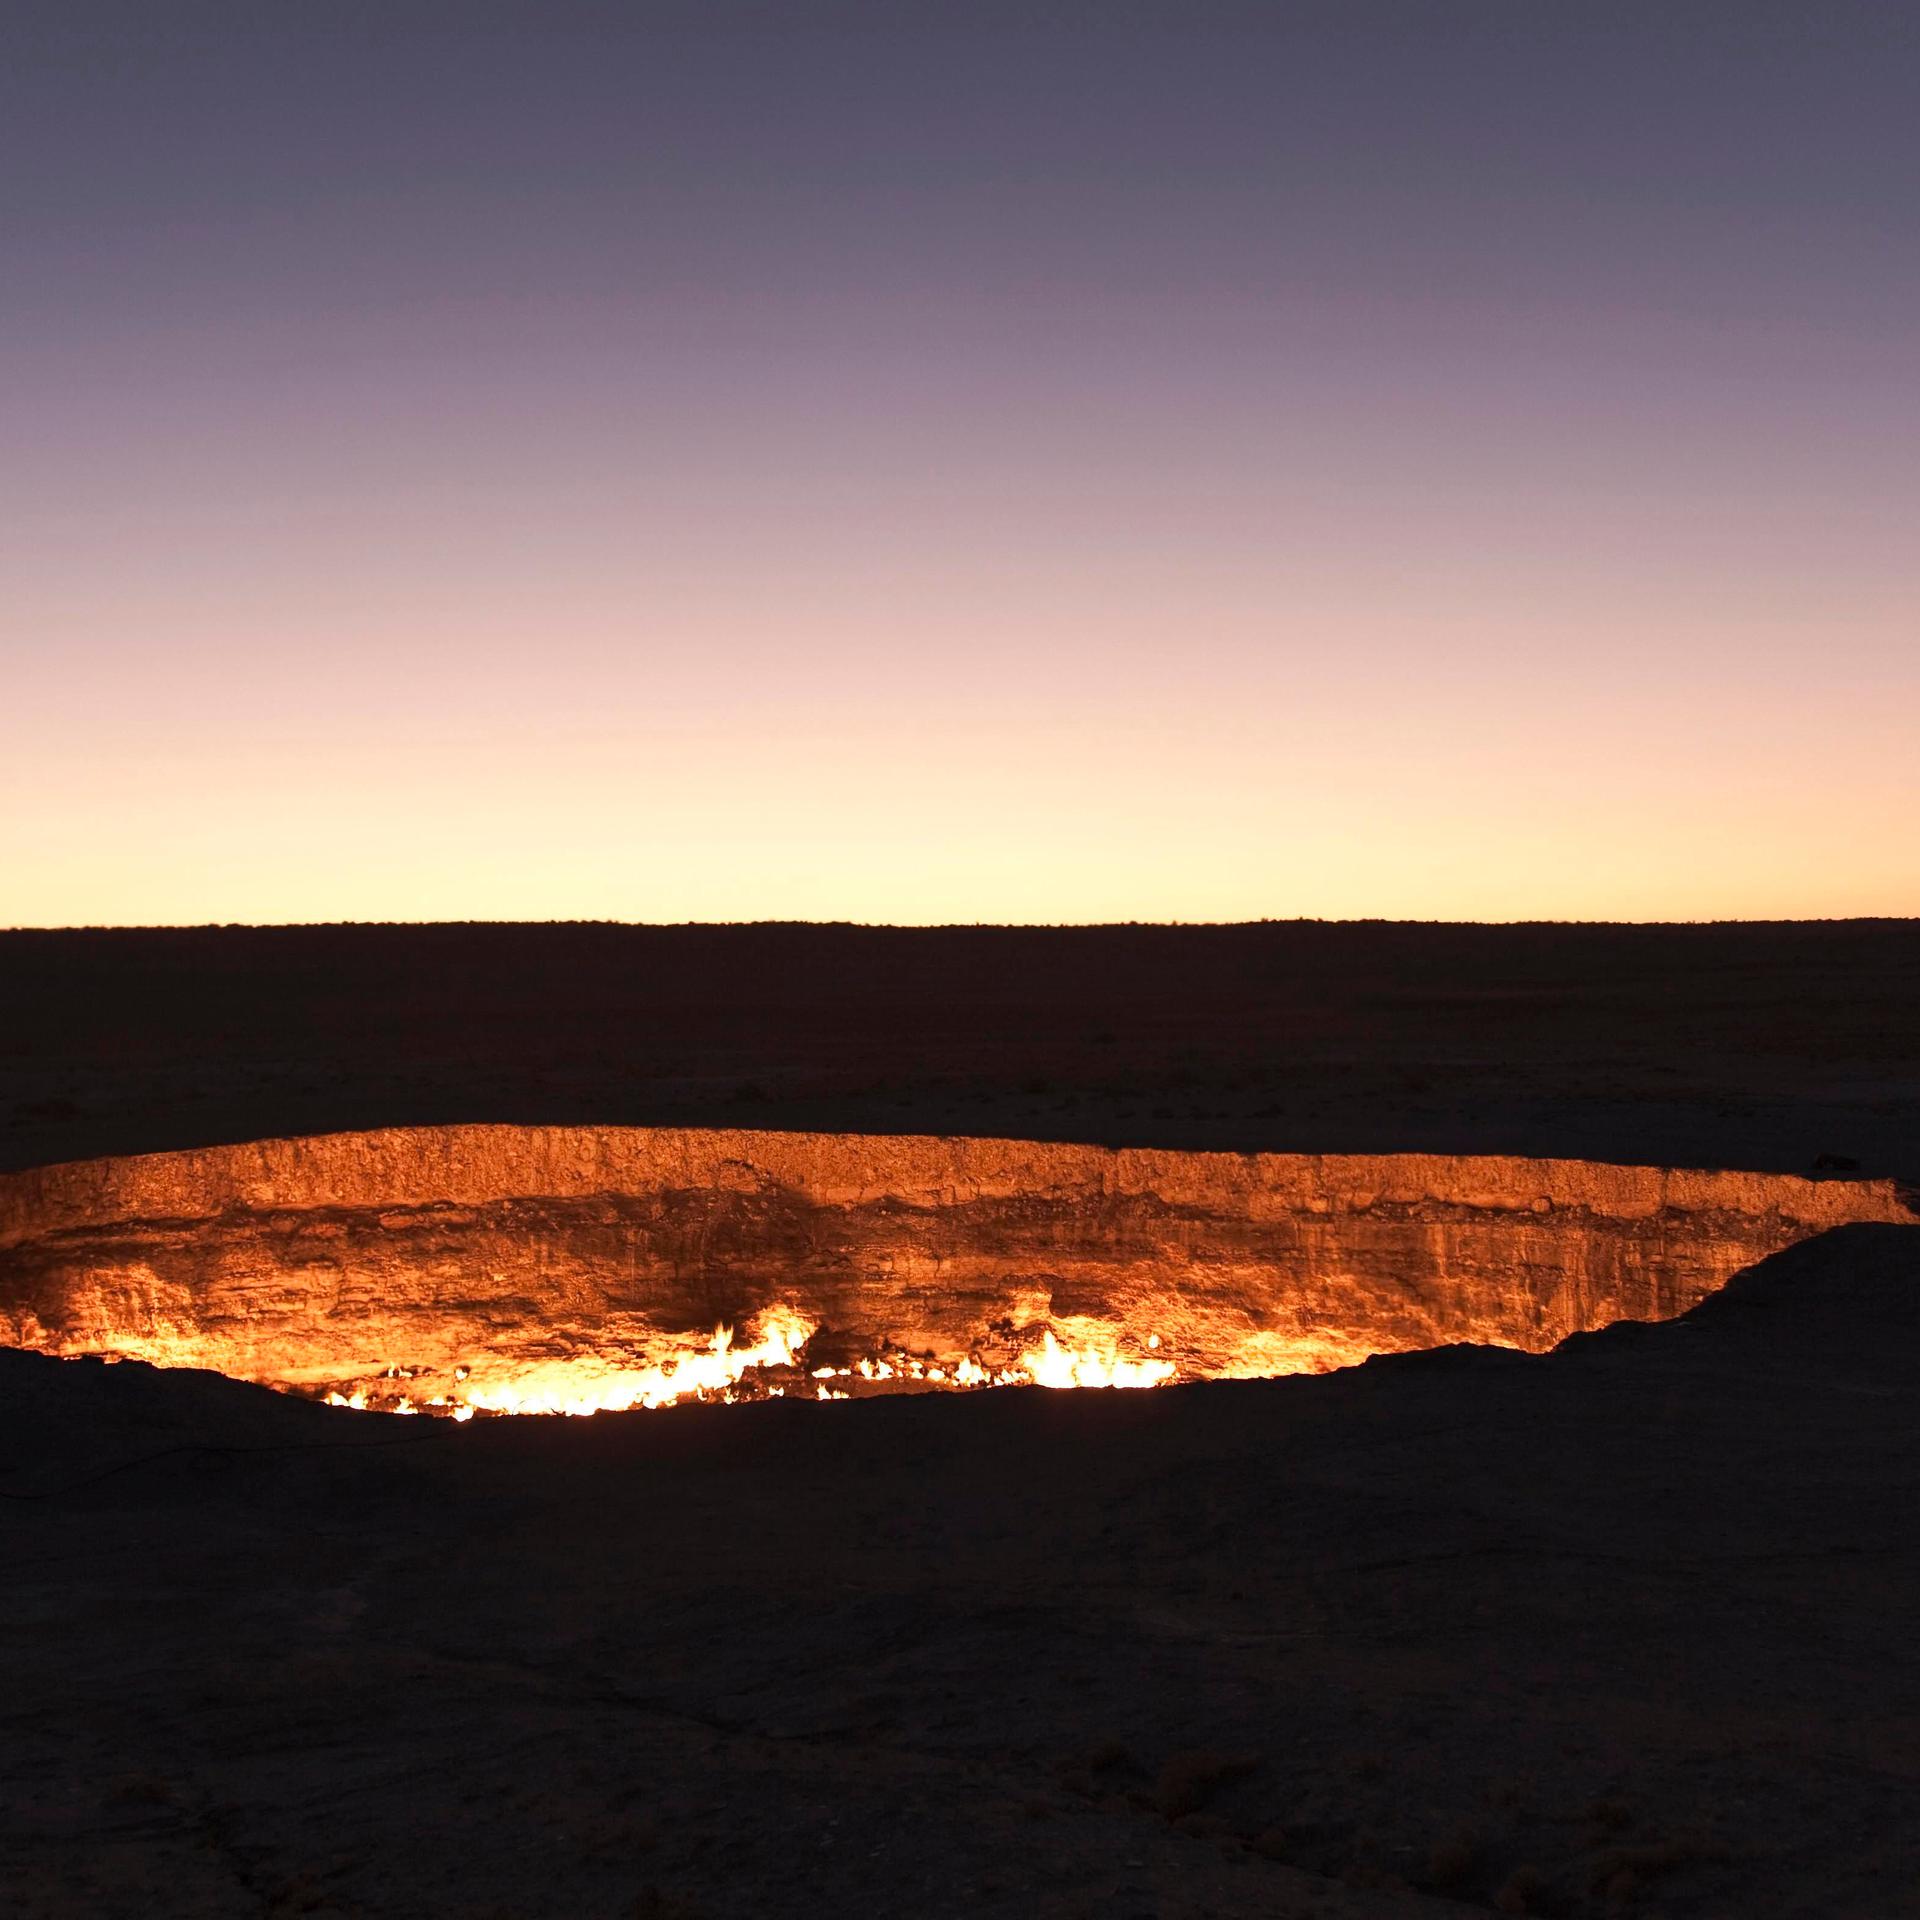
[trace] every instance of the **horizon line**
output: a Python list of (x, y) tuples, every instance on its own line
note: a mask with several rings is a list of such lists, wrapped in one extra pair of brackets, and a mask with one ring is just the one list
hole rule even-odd
[(474, 929), (597, 929), (658, 932), (793, 930), (893, 933), (990, 932), (1233, 931), (1268, 928), (1538, 929), (1671, 929), (1920, 926), (1920, 913), (1789, 917), (1769, 916), (1686, 919), (1526, 918), (1498, 919), (1420, 919), (1383, 916), (1266, 916), (1246, 920), (1150, 919), (1067, 921), (890, 921), (773, 919), (654, 921), (611, 918), (134, 922), (8, 924), (0, 927), (0, 935), (338, 931)]

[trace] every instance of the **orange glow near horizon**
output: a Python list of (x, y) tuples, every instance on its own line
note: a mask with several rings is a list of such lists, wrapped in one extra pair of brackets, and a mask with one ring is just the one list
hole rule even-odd
[(1919, 666), (1886, 637), (1845, 677), (1790, 668), (1798, 627), (1784, 616), (1752, 629), (1759, 665), (1718, 649), (1661, 665), (1655, 640), (1613, 646), (1634, 609), (1606, 608), (1533, 647), (1522, 611), (1472, 627), (1476, 596), (1464, 583), (1423, 609), (1295, 608), (1251, 581), (1180, 618), (1172, 580), (1142, 603), (1133, 583), (1080, 586), (1075, 605), (1010, 614), (983, 587), (899, 628), (915, 638), (890, 657), (882, 608), (849, 593), (835, 625), (726, 633), (718, 618), (622, 637), (610, 612), (592, 640), (508, 623), (466, 645), (376, 622), (377, 639), (330, 649), (325, 608), (279, 651), (248, 664), (237, 612), (229, 635), (143, 653), (96, 633), (14, 667), (0, 733), (0, 924), (20, 926), (467, 920), (842, 920), (902, 924), (1366, 917), (1445, 920), (1811, 918), (1920, 913), (1920, 756), (1911, 751)]
[[(19, 565), (0, 636), (16, 635), (0, 715), (0, 925), (479, 920), (1079, 922), (1317, 917), (1475, 920), (1793, 918), (1920, 913), (1918, 602), (1885, 573), (1794, 579), (1736, 528), (1698, 555), (1643, 511), (1576, 538), (1562, 508), (1505, 497), (1473, 508), (1401, 505), (1394, 526), (1351, 524), (1245, 470), (1285, 537), (1259, 534), (1250, 505), (1223, 526), (1061, 466), (1058, 447), (1034, 449), (1030, 526), (974, 498), (953, 527), (865, 475), (855, 498), (775, 512), (764, 487), (733, 502), (741, 542), (721, 538), (724, 502), (691, 501), (617, 564), (610, 518), (511, 528), (517, 497), (476, 515), (462, 551), (445, 506), (383, 531), (381, 497), (258, 547), (179, 517), (173, 546), (149, 527), (105, 579), (55, 544)], [(330, 547), (370, 543), (357, 571)], [(1514, 539), (1513, 562), (1472, 561)]]

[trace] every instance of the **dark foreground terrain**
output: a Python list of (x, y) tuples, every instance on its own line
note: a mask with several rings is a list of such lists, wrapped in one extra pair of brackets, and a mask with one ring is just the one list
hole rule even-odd
[(330, 1412), (215, 1378), (0, 1353), (5, 1739), (0, 1744), (0, 1880), (17, 1915), (1409, 1915), (1481, 1910), (1568, 1915), (1884, 1917), (1920, 1913), (1920, 1421), (1920, 1229), (1848, 1227), (1777, 1256), (1680, 1321), (1584, 1336), (1543, 1358), (1459, 1348), (1321, 1378), (1114, 1395), (1016, 1390), (982, 1396), (446, 1425)]

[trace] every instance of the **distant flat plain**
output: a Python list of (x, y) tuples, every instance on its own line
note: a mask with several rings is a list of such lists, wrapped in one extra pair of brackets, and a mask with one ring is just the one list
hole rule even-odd
[(1473, 925), (1284, 922), (1218, 927), (872, 929), (846, 926), (457, 925), (0, 932), (0, 1167), (327, 1130), (452, 1121), (602, 1122), (972, 1134), (1228, 1150), (1498, 1152), (1805, 1172), (1824, 1154), (1893, 1176), (1920, 1172), (1920, 920), (1691, 926)]

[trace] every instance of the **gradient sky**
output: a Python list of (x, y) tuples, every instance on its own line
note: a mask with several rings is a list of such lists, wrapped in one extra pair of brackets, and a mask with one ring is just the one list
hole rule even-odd
[(1893, 4), (1524, 3), (731, 5), (8, 2), (0, 59), (0, 924), (471, 918), (1069, 920), (1330, 916), (1671, 918), (1920, 914), (1920, 14)]

